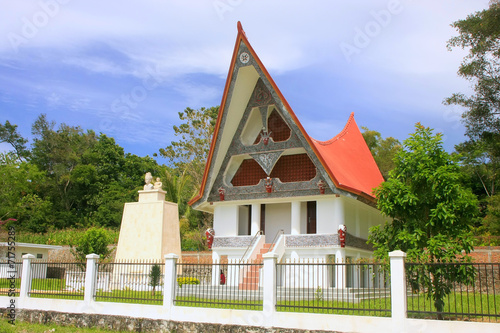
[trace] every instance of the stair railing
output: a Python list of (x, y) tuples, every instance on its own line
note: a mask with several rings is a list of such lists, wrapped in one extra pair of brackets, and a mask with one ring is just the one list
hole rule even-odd
[(242, 262), (245, 257), (245, 256), (249, 250), (253, 245), (258, 236), (263, 234), (263, 231), (261, 230), (259, 230), (254, 236), (245, 251), (239, 262), (240, 263)]
[(268, 253), (274, 248), (274, 244), (275, 245), (277, 240), (280, 235), (284, 234), (284, 230), (283, 229), (279, 229), (281, 230), (278, 230), (271, 243), (271, 245), (268, 250), (267, 253)]

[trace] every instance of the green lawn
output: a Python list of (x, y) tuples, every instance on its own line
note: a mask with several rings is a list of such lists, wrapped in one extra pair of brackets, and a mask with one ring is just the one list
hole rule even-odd
[(319, 313), (331, 314), (354, 315), (379, 316), (386, 317), (390, 316), (391, 301), (390, 296), (386, 298), (379, 298), (360, 301), (356, 303), (352, 302), (338, 301), (316, 300), (283, 301), (277, 301), (277, 311), (286, 312), (296, 312)]
[(153, 296), (152, 291), (144, 291), (122, 290), (115, 290), (108, 292), (98, 291), (96, 295), (96, 301), (110, 302), (127, 303), (133, 303), (163, 305), (163, 296), (161, 291), (155, 291), (155, 294)]
[[(500, 294), (495, 295), (491, 295), (476, 293), (459, 293), (455, 294), (450, 294), (449, 297), (445, 298), (444, 313), (444, 319), (473, 320), (473, 321), (482, 320), (500, 321)], [(422, 294), (409, 296), (407, 300), (408, 306), (408, 317), (413, 318), (436, 318), (435, 314), (424, 312), (435, 312), (436, 310), (432, 302)], [(474, 313), (488, 314), (493, 315), (498, 315), (499, 317), (492, 317), (489, 319), (485, 316), (475, 316)], [(456, 315), (452, 313), (460, 313), (471, 314), (469, 315)], [(425, 313), (416, 313), (411, 311), (419, 311)]]
[(175, 301), (176, 306), (202, 307), (211, 308), (231, 309), (250, 310), (262, 310), (263, 302), (256, 300), (219, 300), (199, 298), (193, 297), (177, 297)]

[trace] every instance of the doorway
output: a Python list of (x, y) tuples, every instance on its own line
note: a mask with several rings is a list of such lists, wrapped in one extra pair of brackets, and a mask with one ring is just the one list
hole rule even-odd
[(307, 234), (316, 234), (316, 207), (317, 209), (316, 201), (308, 201), (307, 204)]

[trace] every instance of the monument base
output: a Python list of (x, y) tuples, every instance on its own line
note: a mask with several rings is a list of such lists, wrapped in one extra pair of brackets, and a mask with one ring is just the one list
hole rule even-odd
[(174, 253), (181, 257), (181, 248), (178, 207), (175, 203), (165, 201), (165, 191), (159, 189), (139, 191), (139, 202), (135, 203), (125, 203), (116, 255), (117, 260), (163, 260), (165, 254)]

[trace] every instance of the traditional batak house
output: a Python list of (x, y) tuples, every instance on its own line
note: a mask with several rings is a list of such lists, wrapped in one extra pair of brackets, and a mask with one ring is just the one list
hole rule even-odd
[(200, 192), (189, 203), (196, 209), (214, 214), (213, 260), (220, 260), (224, 255), (230, 260), (244, 260), (260, 258), (260, 254), (271, 250), (278, 254), (280, 260), (333, 260), (338, 263), (351, 259), (372, 257), (372, 250), (366, 243), (370, 227), (384, 222), (382, 215), (376, 208), (373, 189), (383, 182), (383, 178), (368, 148), (352, 114), (341, 132), (329, 141), (318, 141), (311, 138), (307, 133), (250, 44), (238, 21), (238, 33)]

